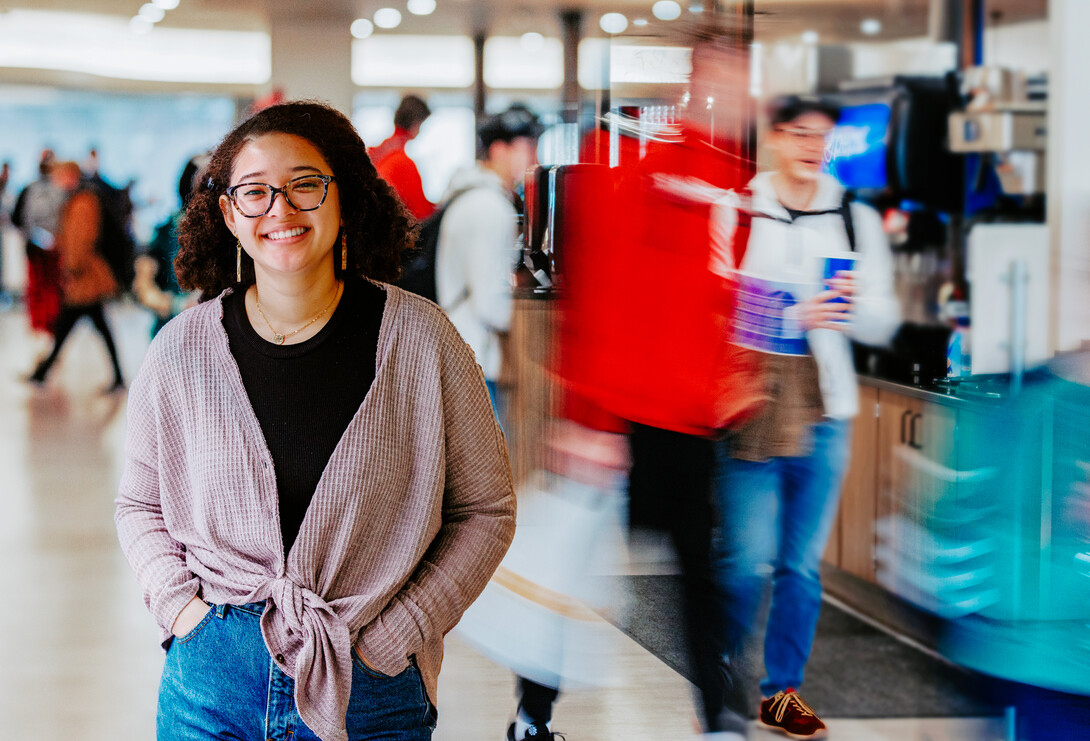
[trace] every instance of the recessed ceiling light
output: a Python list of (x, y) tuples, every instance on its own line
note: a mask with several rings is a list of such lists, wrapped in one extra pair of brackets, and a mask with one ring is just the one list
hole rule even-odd
[(652, 13), (657, 19), (666, 21), (678, 19), (682, 12), (681, 5), (674, 0), (658, 0), (652, 7)]
[(179, 3), (179, 0), (152, 0), (152, 3), (156, 6), (166, 11), (172, 10), (178, 7)]
[(436, 7), (436, 0), (408, 0), (407, 4), (407, 8), (409, 12), (415, 15), (424, 16), (429, 15), (435, 11)]
[(129, 25), (130, 29), (133, 33), (142, 35), (148, 33), (152, 30), (154, 23), (145, 17), (137, 15), (131, 19)]
[(354, 20), (350, 27), (351, 35), (358, 39), (364, 39), (369, 37), (373, 34), (374, 26), (370, 20), (363, 18)]
[(380, 28), (387, 29), (395, 28), (400, 25), (402, 19), (402, 15), (397, 9), (387, 7), (376, 10), (373, 16), (374, 24)]
[(801, 39), (803, 43), (811, 45), (817, 44), (819, 40), (819, 36), (818, 32), (811, 30), (806, 30), (801, 35)]
[(648, 20), (644, 18), (637, 18), (632, 21), (633, 25), (637, 27), (644, 27), (648, 25)]
[(523, 49), (528, 52), (533, 52), (540, 51), (544, 46), (544, 38), (542, 34), (535, 32), (526, 32), (520, 38), (520, 44)]
[(695, 14), (699, 14), (704, 12), (704, 7), (702, 3), (694, 3), (689, 6), (689, 12)]
[(161, 8), (149, 2), (141, 6), (138, 12), (138, 16), (145, 18), (151, 22), (156, 23), (162, 20), (165, 16), (165, 11)]
[(612, 12), (603, 15), (600, 19), (599, 25), (603, 31), (609, 34), (618, 34), (623, 32), (628, 26), (628, 22), (627, 17), (620, 13)]
[(860, 28), (861, 32), (866, 35), (876, 35), (882, 31), (882, 23), (877, 19), (869, 18), (861, 21)]

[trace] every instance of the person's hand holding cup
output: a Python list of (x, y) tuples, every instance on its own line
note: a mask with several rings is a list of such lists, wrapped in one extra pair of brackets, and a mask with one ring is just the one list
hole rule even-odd
[(853, 253), (844, 253), (822, 258), (822, 291), (801, 303), (800, 318), (806, 330), (817, 329), (829, 329), (843, 331), (850, 323), (852, 304), (856, 286), (854, 267), (858, 257)]

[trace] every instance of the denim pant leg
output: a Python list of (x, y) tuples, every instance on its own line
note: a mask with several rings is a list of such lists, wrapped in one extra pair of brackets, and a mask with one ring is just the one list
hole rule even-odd
[(506, 433), (506, 419), (505, 421), (506, 410), (500, 386), (497, 381), (485, 379), (486, 385), (492, 405), (494, 413), (501, 428)]
[[(352, 685), (349, 708), (346, 717), (346, 726), (350, 741), (430, 741), (437, 722), (437, 711), (428, 698), (422, 676), (414, 659), (406, 669), (396, 676), (385, 676), (368, 667), (353, 649), (352, 660), (353, 664)], [(317, 737), (301, 736), (295, 741), (318, 741)]]
[(717, 443), (715, 481), (718, 510), (719, 535), (714, 558), (716, 577), (725, 598), (724, 646), (728, 661), (740, 655), (752, 630), (766, 581), (764, 567), (772, 563), (775, 554), (777, 534), (777, 499), (780, 477), (778, 459), (765, 462), (751, 462), (731, 458), (729, 440)]
[(264, 741), (266, 708), (271, 662), (257, 626), (262, 605), (239, 607), (214, 606), (199, 624), (183, 637), (173, 639), (168, 648), (160, 685), (157, 719), (157, 741), (215, 741), (224, 739)]
[[(213, 607), (197, 627), (184, 636), (173, 640), (169, 648), (161, 680), (156, 741), (320, 741), (301, 719), (295, 704), (295, 682), (274, 663), (261, 636), (260, 619), (265, 603), (245, 605), (220, 605)], [(436, 712), (426, 695), (422, 676), (414, 663), (394, 678), (371, 671), (354, 653), (351, 695), (346, 719), (349, 741), (430, 741), (436, 722)]]
[(773, 587), (764, 650), (767, 677), (761, 682), (761, 692), (767, 697), (789, 687), (798, 687), (802, 682), (805, 665), (809, 657), (821, 608), (821, 588), (819, 566), (837, 511), (842, 480), (846, 469), (850, 447), (851, 421), (826, 419), (812, 427), (813, 447), (809, 456), (780, 459), (784, 467), (780, 496), (781, 515), (778, 553), (774, 564)]

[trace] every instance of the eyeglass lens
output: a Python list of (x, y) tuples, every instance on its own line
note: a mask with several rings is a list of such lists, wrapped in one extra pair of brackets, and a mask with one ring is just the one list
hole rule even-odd
[(241, 212), (247, 216), (261, 216), (269, 211), (277, 193), (282, 193), (293, 207), (301, 211), (313, 210), (321, 206), (326, 196), (328, 181), (318, 176), (305, 176), (291, 181), (282, 188), (278, 188), (262, 183), (245, 183), (233, 188), (233, 197)]

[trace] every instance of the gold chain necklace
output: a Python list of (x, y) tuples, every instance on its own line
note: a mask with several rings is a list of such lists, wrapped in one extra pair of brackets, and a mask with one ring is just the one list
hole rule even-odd
[(338, 299), (341, 293), (343, 287), (343, 283), (339, 283), (333, 298), (325, 308), (306, 323), (300, 327), (290, 332), (282, 334), (278, 332), (274, 329), (262, 310), (257, 289), (255, 285), (255, 300), (256, 306), (260, 315), (270, 330), (273, 334), (273, 342), (278, 345), (282, 345), (286, 339), (291, 337), (309, 327), (325, 315)]

